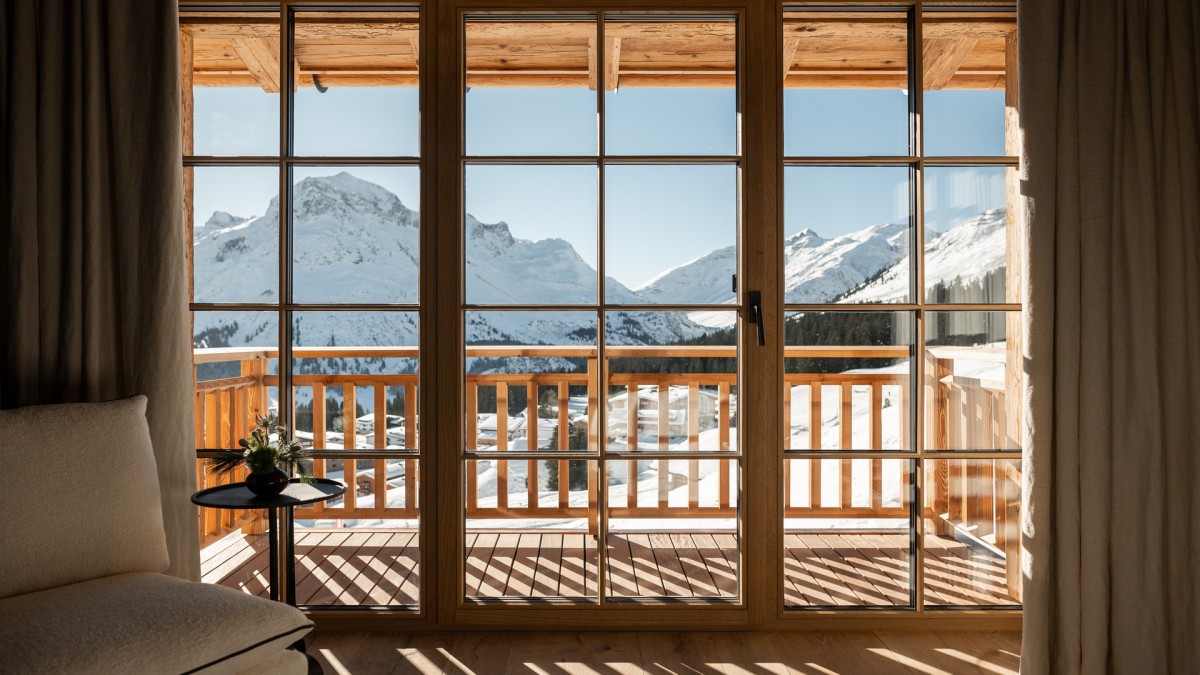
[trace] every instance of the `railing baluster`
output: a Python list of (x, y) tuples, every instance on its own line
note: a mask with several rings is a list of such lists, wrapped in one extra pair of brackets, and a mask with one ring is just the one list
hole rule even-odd
[[(626, 446), (628, 451), (633, 452), (638, 451), (639, 402), (639, 384), (631, 381), (627, 386), (626, 396), (627, 438)], [(632, 509), (637, 506), (638, 474), (638, 460), (628, 460), (627, 467), (626, 507)]]
[[(408, 449), (419, 449), (418, 426), (418, 395), (416, 383), (407, 383), (403, 385), (405, 406), (405, 426), (404, 447)], [(418, 492), (420, 467), (417, 460), (410, 459), (405, 461), (405, 499), (404, 514), (409, 515), (418, 515)], [(473, 411), (467, 409), (472, 413), (469, 419), (474, 419)]]
[[(384, 383), (374, 383), (374, 411), (373, 415), (374, 441), (374, 449), (385, 449), (387, 444), (387, 389)], [(386, 460), (377, 458), (374, 463), (374, 483), (373, 487), (375, 510), (382, 516), (387, 507), (387, 498), (388, 486)]]
[[(351, 450), (356, 446), (355, 435), (356, 419), (355, 415), (356, 407), (356, 387), (351, 381), (343, 385), (343, 450)], [(344, 499), (344, 509), (348, 512), (357, 509), (357, 461), (353, 459), (343, 458), (342, 463), (344, 481), (348, 487)]]
[[(536, 382), (531, 380), (526, 386), (526, 405), (527, 450), (534, 452), (539, 451), (538, 440), (538, 388)], [(535, 513), (540, 507), (539, 498), (540, 490), (539, 461), (527, 460), (527, 496), (528, 508)]]
[[(496, 383), (496, 451), (506, 451), (508, 447), (508, 384), (504, 381)], [(503, 511), (507, 511), (509, 507), (508, 500), (508, 464), (506, 460), (496, 460), (497, 470), (497, 508)]]
[[(700, 393), (699, 384), (691, 381), (688, 385), (688, 445), (689, 451), (699, 451)], [(699, 506), (699, 460), (692, 459), (688, 461), (688, 511), (695, 511)]]
[[(589, 356), (587, 361), (588, 431), (588, 450), (594, 450), (599, 448), (601, 430), (599, 426), (598, 397), (602, 388), (607, 392), (608, 386), (607, 381), (601, 382), (598, 356)], [(599, 482), (599, 468), (597, 462), (588, 461), (588, 535), (598, 536), (599, 530), (598, 498)], [(607, 429), (602, 432), (607, 436)]]
[[(557, 386), (558, 412), (557, 432), (558, 436), (558, 451), (569, 451), (570, 436), (571, 432), (569, 418), (569, 384), (560, 381)], [(560, 509), (566, 509), (569, 505), (569, 460), (558, 460), (558, 501)]]
[[(478, 447), (478, 384), (469, 378), (467, 383), (466, 398), (466, 451), (471, 452), (476, 451)], [(466, 503), (465, 508), (468, 515), (476, 513), (478, 509), (478, 491), (477, 487), (478, 473), (476, 460), (466, 460)], [(406, 446), (408, 441), (406, 436)]]
[[(657, 422), (658, 450), (664, 452), (670, 449), (670, 383), (664, 380), (658, 384)], [(657, 462), (657, 503), (659, 511), (664, 511), (669, 508), (670, 477), (670, 460), (660, 458)]]
[[(840, 388), (840, 442), (839, 446), (841, 450), (850, 450), (853, 446), (853, 385), (849, 383), (843, 383)], [(840, 460), (840, 477), (841, 481), (840, 494), (841, 508), (846, 509), (852, 508), (852, 460)]]
[[(822, 383), (818, 380), (810, 383), (810, 449), (822, 449)], [(810, 472), (809, 481), (810, 507), (814, 509), (820, 508), (822, 504), (822, 461), (817, 459), (809, 459)]]
[[(870, 388), (870, 413), (871, 449), (881, 450), (883, 445), (882, 437), (883, 385), (879, 383), (871, 383)], [(871, 489), (870, 502), (873, 512), (879, 512), (883, 510), (882, 495), (882, 475), (883, 461), (879, 459), (873, 459), (870, 466), (871, 480)]]
[[(723, 382), (718, 385), (718, 402), (717, 406), (719, 450), (723, 451), (730, 451), (730, 427), (731, 409), (730, 402), (730, 387), (728, 382)], [(718, 506), (723, 508), (731, 505), (730, 498), (730, 461), (720, 459), (718, 468), (719, 480)], [(788, 462), (785, 462), (785, 482)]]

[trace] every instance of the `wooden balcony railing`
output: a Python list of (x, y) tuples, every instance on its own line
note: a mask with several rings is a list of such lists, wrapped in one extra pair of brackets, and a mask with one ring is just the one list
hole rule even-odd
[[(731, 373), (609, 373), (599, 387), (600, 365), (594, 347), (468, 347), (467, 358), (576, 359), (578, 372), (544, 372), (468, 374), (466, 388), (466, 441), (467, 452), (511, 453), (511, 461), (495, 457), (494, 495), (481, 500), (477, 459), (466, 460), (466, 515), (470, 518), (587, 518), (594, 523), (599, 490), (596, 461), (590, 459), (585, 501), (569, 489), (569, 462), (587, 459), (570, 452), (571, 403), (577, 402), (576, 424), (586, 425), (587, 448), (606, 442), (611, 450), (627, 453), (609, 467), (627, 462), (627, 476), (638, 476), (638, 462), (657, 462), (658, 480), (653, 500), (628, 485), (625, 494), (610, 495), (609, 516), (615, 518), (730, 518), (736, 514), (735, 462), (720, 460), (716, 499), (700, 500), (700, 458), (639, 460), (629, 456), (638, 452), (730, 450), (736, 439), (736, 374)], [(786, 373), (783, 400), (785, 437), (802, 439), (792, 421), (793, 398), (807, 398), (807, 449), (906, 450), (912, 416), (908, 373)], [(1016, 447), (1016, 428), (1003, 383), (954, 375), (954, 360), (1004, 360), (1004, 349), (937, 347), (926, 352), (927, 439), (930, 449), (996, 449)], [(326, 393), (336, 389), (342, 396), (342, 448), (360, 450), (418, 448), (417, 374), (294, 374), (293, 387), (312, 389), (312, 448), (327, 451)], [(968, 532), (1012, 555), (1018, 540), (1014, 530), (1019, 499), (1019, 465), (1015, 461), (970, 459), (926, 462), (925, 517), (932, 518), (939, 533)], [(906, 518), (909, 512), (908, 461), (885, 491), (884, 459), (793, 459), (783, 463), (787, 518)], [(277, 354), (271, 349), (197, 349), (195, 364), (238, 362), (239, 375), (196, 382), (196, 437), (203, 448), (231, 447), (248, 432), (254, 413), (267, 410), (269, 389), (280, 382), (267, 365)], [(356, 486), (341, 503), (297, 510), (299, 518), (348, 519), (416, 519), (419, 465), (415, 456), (361, 459), (317, 458), (313, 468), (318, 476), (340, 471), (343, 479), (353, 474)], [(557, 446), (549, 449), (536, 419), (525, 420), (523, 447), (538, 454), (538, 459), (526, 459), (527, 451), (515, 450), (508, 406), (514, 391), (523, 391), (527, 413), (551, 397)], [(737, 356), (734, 347), (615, 347), (605, 350), (609, 358), (727, 358)], [(908, 347), (786, 347), (785, 358), (909, 358)], [(417, 348), (294, 348), (294, 358), (417, 358)], [(253, 513), (206, 513), (201, 531), (211, 536), (252, 523)], [(403, 423), (388, 442), (388, 389), (403, 391)], [(539, 474), (545, 461), (557, 461), (558, 482), (556, 499), (542, 494)], [(854, 500), (854, 462), (867, 462), (870, 485), (868, 501)], [(356, 400), (361, 389), (369, 390), (375, 415), (365, 431), (356, 417)], [(885, 400), (895, 405), (898, 447), (884, 447)], [(526, 464), (525, 495), (510, 494), (508, 470), (517, 460)], [(495, 404), (494, 439), (480, 429), (483, 394)], [(602, 439), (598, 423), (602, 392), (607, 392), (609, 426)], [(791, 472), (807, 462), (807, 489), (792, 489)], [(202, 487), (215, 483), (198, 462), (196, 479)], [(681, 481), (687, 486), (687, 500), (669, 498)], [(686, 474), (671, 476), (671, 463), (686, 462)], [(831, 482), (839, 487), (837, 496), (822, 494)], [(836, 395), (836, 416), (825, 415)], [(559, 452), (562, 459), (545, 459), (545, 454)], [(360, 447), (360, 437), (369, 438), (369, 447)], [(866, 399), (866, 412), (853, 405)], [(702, 449), (701, 432), (710, 440)]]

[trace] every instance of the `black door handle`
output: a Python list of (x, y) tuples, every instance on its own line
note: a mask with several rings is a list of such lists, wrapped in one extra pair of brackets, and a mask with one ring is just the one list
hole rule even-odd
[(749, 313), (749, 321), (757, 325), (757, 330), (758, 342), (760, 346), (765, 346), (765, 320), (763, 314), (761, 296), (761, 292), (757, 291), (748, 291)]

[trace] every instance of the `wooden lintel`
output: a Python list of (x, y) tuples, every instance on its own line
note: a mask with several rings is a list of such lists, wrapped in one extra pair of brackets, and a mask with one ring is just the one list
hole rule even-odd
[(420, 60), (419, 38), (415, 35), (407, 39), (413, 53), (414, 66), (415, 65), (419, 67)]
[(925, 40), (923, 52), (924, 72), (924, 89), (929, 90), (940, 90), (946, 87), (977, 43), (976, 39), (958, 38), (936, 38)]
[(615, 91), (619, 85), (621, 41), (622, 37), (606, 37), (605, 91)]
[(279, 42), (277, 38), (240, 38), (232, 41), (235, 52), (261, 87), (268, 93), (279, 93), (280, 86)]
[[(871, 73), (859, 74), (854, 72), (814, 74), (792, 71), (785, 81), (786, 88), (843, 89), (903, 89), (907, 87), (907, 77), (902, 74)], [(324, 86), (385, 87), (412, 87), (418, 84), (417, 72), (402, 70), (390, 72), (322, 71), (306, 66), (299, 79), (301, 86), (312, 86), (314, 74)], [(573, 73), (468, 73), (467, 84), (473, 87), (587, 87), (589, 82), (587, 73), (581, 70)], [(733, 87), (735, 82), (733, 74), (696, 72), (646, 73), (621, 72), (619, 83), (621, 88), (664, 87)], [(199, 70), (194, 73), (194, 85), (200, 87), (258, 86), (258, 81), (248, 70), (219, 72)], [(1005, 90), (1005, 77), (1001, 74), (963, 74), (959, 73), (946, 85), (945, 89)]]

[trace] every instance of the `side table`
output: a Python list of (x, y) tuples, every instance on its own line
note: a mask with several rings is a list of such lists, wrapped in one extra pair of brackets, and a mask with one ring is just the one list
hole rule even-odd
[(293, 538), (293, 507), (321, 502), (344, 494), (348, 488), (345, 484), (330, 479), (316, 478), (310, 483), (303, 483), (294, 477), (280, 495), (268, 497), (258, 497), (241, 482), (218, 486), (200, 491), (192, 495), (191, 501), (198, 506), (221, 509), (266, 509), (268, 514), (269, 564), (269, 591), (271, 600), (282, 600), (291, 605), (296, 605), (294, 536)]

